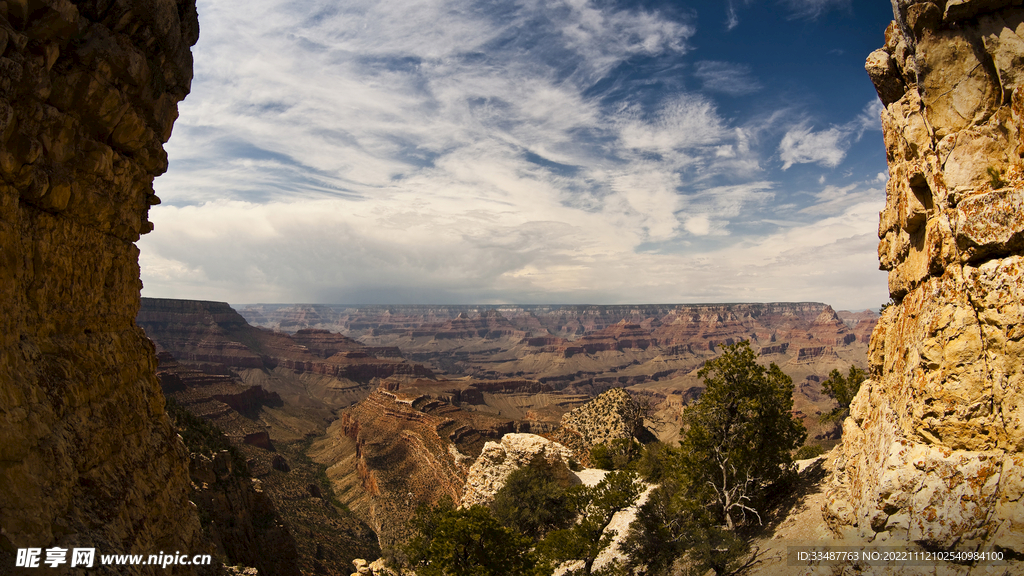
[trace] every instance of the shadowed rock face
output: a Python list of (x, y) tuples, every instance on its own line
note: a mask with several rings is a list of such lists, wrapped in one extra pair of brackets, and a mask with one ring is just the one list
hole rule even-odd
[(922, 2), (893, 0), (896, 20), (886, 31), (884, 47), (869, 56), (866, 67), (886, 108), (881, 116), (890, 172), (885, 210), (880, 214), (880, 266), (889, 272), (889, 289), (897, 304), (887, 308), (871, 338), (869, 357), (872, 378), (860, 389), (845, 425), (841, 454), (829, 486), (825, 518), (837, 533), (883, 540), (910, 540), (945, 547), (959, 543), (995, 545), (1024, 549), (1024, 207), (1021, 129), (1024, 118), (1024, 8), (1019, 0), (957, 0)]
[[(157, 553), (161, 550), (204, 551), (197, 539), (199, 524), (188, 499), (187, 457), (168, 421), (156, 376), (154, 349), (133, 321), (139, 306), (138, 238), (152, 228), (146, 217), (149, 205), (157, 204), (151, 181), (168, 167), (162, 144), (169, 138), (179, 102), (188, 93), (192, 76), (191, 47), (199, 37), (195, 0), (135, 0), (103, 1), (31, 0), (0, 3), (0, 529), (0, 567), (6, 568), (13, 550), (22, 547), (96, 547), (99, 553)], [(124, 573), (169, 573), (156, 567), (124, 568)]]
[[(225, 302), (143, 298), (137, 321), (159, 348), (172, 354), (177, 361), (208, 374), (240, 374), (246, 381), (259, 380), (256, 376), (278, 370), (291, 375), (293, 380), (302, 376), (316, 376), (320, 382), (301, 385), (305, 392), (336, 408), (360, 400), (369, 394), (370, 380), (398, 375), (411, 376), (432, 376), (423, 366), (406, 363), (397, 349), (365, 346), (344, 336), (321, 330), (301, 330), (292, 335), (252, 327)], [(287, 394), (285, 389), (271, 391)]]

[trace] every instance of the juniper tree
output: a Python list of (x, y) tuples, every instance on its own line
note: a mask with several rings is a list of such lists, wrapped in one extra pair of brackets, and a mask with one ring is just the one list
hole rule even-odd
[(766, 490), (793, 476), (792, 451), (803, 442), (806, 432), (802, 424), (791, 416), (793, 383), (774, 363), (767, 367), (756, 364), (757, 357), (746, 341), (724, 347), (723, 355), (707, 362), (698, 374), (704, 379), (705, 390), (699, 399), (684, 411), (679, 449), (670, 452), (661, 485), (641, 509), (625, 545), (635, 565), (646, 564), (650, 573), (673, 573), (677, 564), (700, 573), (711, 570), (720, 575), (734, 573), (753, 562), (746, 540), (736, 528), (761, 521)]
[(866, 371), (851, 365), (847, 376), (845, 378), (838, 369), (833, 369), (829, 376), (822, 384), (822, 391), (837, 402), (837, 407), (819, 417), (822, 423), (833, 423), (839, 426), (849, 414), (850, 406), (860, 387), (867, 377)]
[(432, 507), (419, 507), (413, 523), (416, 534), (405, 546), (404, 553), (416, 574), (420, 576), (526, 576), (532, 574), (536, 562), (529, 548), (532, 540), (501, 525), (490, 513), (486, 507), (478, 505), (462, 509), (454, 508), (449, 500)]
[(605, 531), (615, 514), (633, 505), (639, 495), (641, 485), (633, 472), (615, 471), (607, 474), (603, 480), (594, 487), (582, 485), (575, 486), (567, 492), (578, 521), (568, 528), (552, 531), (538, 544), (537, 550), (543, 562), (544, 572), (548, 573), (563, 562), (580, 561), (582, 566), (566, 571), (567, 576), (590, 576), (595, 573), (593, 566), (598, 554), (609, 545), (614, 533)]
[(501, 524), (517, 533), (525, 535), (536, 541), (552, 530), (568, 527), (575, 518), (567, 491), (570, 484), (567, 478), (558, 478), (555, 472), (555, 467), (541, 455), (528, 465), (518, 469), (508, 476), (503, 487), (497, 491), (490, 507), (492, 514)]

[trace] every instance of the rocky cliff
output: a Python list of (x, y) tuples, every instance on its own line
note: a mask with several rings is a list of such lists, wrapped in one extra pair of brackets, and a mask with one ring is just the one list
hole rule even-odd
[(515, 422), (488, 414), (464, 411), (445, 401), (420, 394), (416, 383), (401, 386), (380, 386), (363, 401), (343, 412), (341, 419), (332, 424), (325, 438), (314, 443), (310, 453), (314, 460), (329, 466), (327, 473), (339, 498), (359, 517), (369, 524), (377, 534), (382, 546), (390, 546), (410, 536), (409, 523), (418, 504), (433, 504), (445, 497), (459, 503), (469, 467), (488, 439), (500, 439), (504, 434), (515, 431)]
[[(575, 340), (579, 337), (612, 338), (633, 330), (641, 343), (652, 336), (659, 342), (670, 345), (691, 345), (705, 349), (727, 341), (745, 338), (765, 339), (798, 337), (804, 339), (824, 337), (829, 345), (852, 332), (828, 305), (818, 303), (754, 303), (746, 304), (612, 305), (605, 306), (589, 305), (412, 306), (274, 305), (241, 305), (238, 312), (254, 325), (274, 328), (289, 332), (305, 328), (329, 329), (364, 341), (401, 342), (402, 350), (413, 351), (422, 339), (445, 340), (472, 338), (552, 338), (551, 344)], [(868, 320), (874, 314), (868, 313), (863, 319)]]
[[(188, 498), (187, 457), (169, 422), (155, 374), (154, 349), (134, 322), (140, 291), (137, 239), (152, 228), (146, 217), (149, 205), (160, 203), (152, 189), (153, 178), (166, 170), (167, 160), (162, 145), (169, 138), (179, 102), (188, 94), (192, 75), (191, 48), (199, 34), (195, 0), (133, 0), (82, 2), (38, 0), (0, 2), (0, 439), (0, 572), (12, 564), (13, 550), (26, 547), (95, 547), (98, 553), (202, 552), (198, 521)], [(122, 573), (168, 573), (153, 567), (125, 568)], [(171, 573), (189, 572), (178, 566)]]
[(829, 484), (825, 518), (836, 533), (878, 541), (913, 541), (936, 547), (1000, 546), (1024, 552), (1024, 252), (1024, 177), (1022, 127), (1024, 120), (1024, 8), (1019, 0), (893, 0), (896, 19), (885, 32), (885, 46), (869, 55), (867, 69), (885, 106), (882, 118), (890, 175), (885, 209), (880, 215), (879, 264), (889, 272), (889, 288), (895, 303), (886, 310), (872, 336), (869, 354), (871, 376), (857, 396), (845, 425), (841, 452)]
[(637, 430), (633, 430), (630, 418), (641, 413), (639, 406), (629, 393), (620, 388), (614, 388), (601, 394), (589, 402), (570, 411), (562, 416), (559, 428), (550, 437), (569, 449), (578, 462), (586, 466), (592, 465), (590, 454), (591, 449), (598, 444), (610, 444), (616, 440), (632, 440), (634, 431), (644, 442), (654, 440), (653, 435), (641, 425)]
[(352, 404), (366, 397), (372, 387), (371, 380), (393, 376), (431, 376), (430, 370), (406, 362), (397, 349), (384, 347), (367, 347), (342, 335), (322, 330), (300, 330), (292, 335), (253, 327), (225, 302), (143, 298), (136, 322), (160, 348), (169, 352), (179, 362), (207, 374), (236, 374), (249, 385), (261, 385), (295, 404), (305, 405), (312, 401), (332, 409)]
[(821, 383), (834, 368), (846, 373), (850, 365), (866, 368), (867, 339), (879, 316), (873, 311), (837, 312), (824, 303), (789, 303), (638, 305), (365, 306), (317, 305), (240, 305), (239, 313), (255, 323), (294, 332), (293, 339), (310, 330), (335, 330), (372, 346), (373, 350), (395, 349), (437, 373), (474, 378), (477, 391), (481, 380), (533, 380), (551, 388), (552, 394), (484, 395), (485, 403), (506, 417), (529, 422), (532, 433), (552, 432), (566, 411), (610, 389), (628, 387), (632, 394), (650, 395), (664, 424), (656, 430), (661, 441), (677, 441), (682, 406), (698, 393), (703, 382), (695, 375), (705, 361), (720, 354), (723, 345), (749, 339), (765, 363), (776, 362), (796, 383), (795, 407), (814, 441), (831, 445), (837, 435), (832, 426), (822, 426), (816, 416), (833, 408), (835, 403), (821, 392)]
[[(310, 444), (324, 434), (341, 409), (367, 397), (381, 375), (403, 380), (426, 372), (405, 362), (396, 349), (369, 348), (342, 335), (322, 330), (301, 330), (291, 335), (252, 327), (225, 302), (143, 298), (137, 321), (156, 345), (160, 362), (157, 373), (175, 412), (182, 433), (190, 447), (196, 434), (180, 424), (199, 419), (220, 429), (242, 462), (234, 475), (214, 474), (202, 465), (202, 454), (192, 454), (193, 500), (199, 507), (204, 529), (229, 562), (258, 567), (264, 574), (348, 574), (352, 558), (379, 554), (376, 535), (336, 500), (322, 464), (314, 463), (307, 454)], [(216, 465), (216, 454), (207, 454)]]

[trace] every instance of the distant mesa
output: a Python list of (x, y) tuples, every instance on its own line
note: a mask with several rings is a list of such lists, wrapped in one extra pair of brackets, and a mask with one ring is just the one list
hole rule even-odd
[[(722, 346), (748, 339), (766, 362), (776, 362), (798, 383), (812, 376), (822, 381), (833, 369), (847, 370), (852, 363), (864, 368), (867, 342), (879, 316), (871, 311), (837, 312), (823, 303), (749, 303), (605, 306), (589, 305), (403, 306), (287, 305), (239, 305), (239, 313), (262, 327), (292, 332), (313, 329), (343, 334), (367, 346), (400, 350), (402, 355), (443, 378), (470, 377), (479, 380), (527, 379), (546, 385), (556, 394), (592, 397), (612, 388), (630, 387), (654, 394), (673, 411), (668, 420), (674, 420), (682, 405), (674, 394), (702, 385), (696, 373), (706, 360), (719, 355)], [(811, 391), (799, 392), (796, 403), (813, 435), (823, 434), (814, 414), (831, 409), (831, 401)], [(538, 406), (525, 411), (509, 406), (502, 414), (530, 418), (535, 430), (557, 426), (563, 410)], [(661, 431), (671, 440), (670, 426)]]

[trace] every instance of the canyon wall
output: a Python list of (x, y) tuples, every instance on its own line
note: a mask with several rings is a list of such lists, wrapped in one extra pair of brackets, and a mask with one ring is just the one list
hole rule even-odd
[[(0, 573), (12, 565), (17, 548), (96, 547), (97, 555), (117, 553), (203, 552), (197, 517), (188, 499), (187, 455), (165, 415), (153, 347), (134, 322), (140, 293), (137, 239), (153, 227), (147, 220), (148, 206), (158, 203), (151, 182), (168, 167), (162, 144), (169, 138), (179, 102), (188, 93), (192, 76), (191, 47), (200, 33), (194, 0), (25, 0), (0, 2), (0, 439)], [(191, 573), (183, 568), (125, 567), (122, 573)]]
[(843, 444), (828, 488), (825, 518), (838, 535), (884, 541), (912, 541), (938, 547), (998, 546), (1024, 551), (1024, 243), (1024, 177), (1022, 135), (1024, 116), (1024, 8), (1019, 0), (893, 0), (896, 19), (885, 32), (885, 47), (870, 54), (866, 66), (885, 108), (882, 121), (889, 166), (886, 207), (880, 215), (880, 266), (889, 272), (889, 289), (895, 304), (887, 308), (872, 336), (869, 353), (870, 375), (854, 401), (844, 427)]

